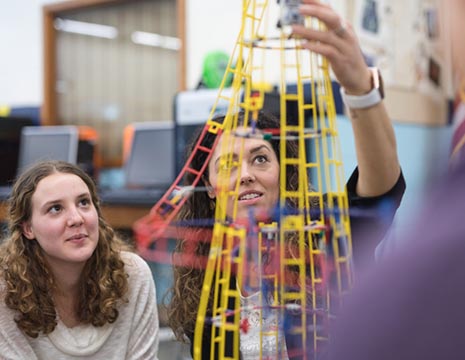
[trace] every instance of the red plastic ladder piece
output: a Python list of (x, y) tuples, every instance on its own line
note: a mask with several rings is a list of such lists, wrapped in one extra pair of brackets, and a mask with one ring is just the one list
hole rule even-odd
[[(166, 262), (166, 256), (168, 252), (166, 241), (162, 244), (160, 243), (156, 250), (151, 250), (150, 247), (156, 240), (168, 239), (167, 229), (187, 199), (189, 195), (182, 192), (187, 188), (182, 186), (182, 182), (186, 173), (191, 173), (195, 175), (195, 179), (190, 187), (195, 188), (197, 185), (208, 164), (220, 135), (223, 128), (217, 124), (212, 124), (206, 123), (192, 153), (187, 160), (186, 163), (174, 182), (162, 197), (152, 208), (148, 214), (135, 222), (133, 228), (139, 252), (145, 257), (153, 261), (162, 259)], [(207, 153), (207, 158), (199, 171), (191, 167), (192, 161), (199, 151)], [(208, 132), (212, 133), (216, 137), (212, 147), (210, 148), (202, 145), (205, 136)]]

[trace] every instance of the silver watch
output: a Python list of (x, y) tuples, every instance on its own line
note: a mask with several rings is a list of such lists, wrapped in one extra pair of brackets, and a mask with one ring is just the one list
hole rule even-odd
[(370, 67), (372, 83), (372, 89), (369, 93), (362, 95), (351, 95), (347, 94), (344, 88), (340, 86), (340, 93), (343, 101), (346, 106), (350, 109), (363, 109), (371, 107), (381, 102), (384, 98), (384, 94), (383, 81), (379, 69), (375, 67)]

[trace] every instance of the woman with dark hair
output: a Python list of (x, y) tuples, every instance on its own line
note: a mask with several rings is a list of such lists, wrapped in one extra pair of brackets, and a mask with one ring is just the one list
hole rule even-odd
[[(211, 230), (193, 226), (183, 230), (190, 235), (177, 244), (176, 253), (193, 253), (195, 258), (186, 266), (174, 266), (174, 285), (170, 292), (172, 296), (168, 311), (170, 325), (180, 340), (187, 336), (193, 342), (196, 319), (205, 271), (202, 262), (208, 255), (210, 246)], [(255, 212), (269, 213), (279, 202), (279, 176), (280, 140), (276, 139), (268, 140), (248, 138), (244, 142), (239, 195), (238, 195), (236, 219), (247, 218), (250, 207), (254, 206)], [(363, 209), (369, 215), (365, 218), (355, 217), (351, 218), (354, 243), (361, 232), (371, 231), (369, 244), (359, 244), (359, 247), (367, 246), (371, 251), (385, 234), (399, 205), (405, 188), (405, 184), (401, 172), (398, 173), (396, 182), (383, 194), (366, 197), (357, 196), (356, 188), (359, 170), (355, 170), (348, 183), (349, 202), (351, 208)], [(181, 209), (178, 219), (193, 224), (200, 219), (211, 219), (215, 217), (216, 204), (215, 193), (218, 177), (218, 163), (222, 139), (221, 136), (198, 187), (206, 187), (209, 191), (194, 191)], [(260, 111), (256, 125), (257, 133), (264, 129), (279, 129), (279, 120)], [(296, 188), (298, 172), (297, 167), (289, 167), (287, 173), (289, 191)], [(192, 160), (191, 167), (199, 170), (206, 161), (206, 153), (200, 152)], [(379, 215), (378, 207), (385, 201), (392, 201), (392, 213), (384, 213), (384, 216)], [(287, 157), (297, 157), (297, 145), (291, 141), (286, 141)], [(215, 142), (214, 136), (208, 133), (202, 143), (208, 147)], [(196, 176), (191, 173), (186, 173), (185, 184), (191, 184)], [(203, 358), (209, 358), (209, 346), (203, 346)], [(188, 156), (194, 149), (197, 137), (192, 143), (188, 151)], [(232, 217), (231, 202), (225, 212)], [(235, 156), (239, 153), (241, 145), (237, 145)], [(234, 173), (231, 175), (231, 184), (235, 181)], [(241, 113), (239, 120), (240, 125), (244, 118)], [(186, 247), (196, 247), (189, 251)], [(207, 335), (206, 344), (210, 343)], [(223, 119), (215, 119), (217, 123)], [(192, 242), (193, 237), (198, 241)], [(288, 206), (295, 207), (295, 203)], [(357, 255), (363, 256), (358, 251)]]
[(8, 235), (0, 247), (0, 352), (2, 359), (68, 359), (82, 357), (89, 359), (153, 359), (157, 357), (158, 343), (158, 318), (153, 277), (147, 264), (137, 255), (128, 251), (128, 246), (116, 236), (113, 230), (103, 219), (93, 180), (77, 166), (59, 161), (48, 161), (36, 164), (23, 173), (16, 181), (9, 200), (8, 221)]
[[(377, 86), (379, 74), (367, 67), (360, 51), (357, 38), (350, 26), (344, 24), (331, 7), (314, 0), (303, 0), (300, 9), (301, 15), (319, 18), (330, 31), (319, 31), (293, 24), (293, 33), (307, 40), (302, 46), (327, 57), (342, 88), (343, 98), (350, 111), (355, 142), (358, 165), (347, 184), (350, 213), (360, 215), (351, 217), (351, 228), (356, 266), (361, 267), (367, 258), (374, 259), (374, 250), (385, 234), (401, 201), (405, 186), (397, 156), (395, 135)], [(263, 220), (270, 220), (270, 214), (278, 204), (280, 196), (280, 140), (263, 136), (244, 136), (231, 147), (233, 161), (241, 159), (240, 170), (232, 169), (227, 189), (234, 189), (234, 184), (238, 184), (237, 205), (228, 202), (223, 210), (229, 219), (247, 219), (251, 208), (257, 213), (263, 214)], [(178, 242), (177, 253), (195, 254), (191, 262), (174, 267), (174, 280), (168, 312), (170, 325), (179, 339), (189, 338), (192, 346), (196, 335), (194, 331), (205, 272), (202, 260), (209, 254), (211, 233), (204, 229), (197, 230), (189, 228), (186, 232), (189, 238)], [(205, 187), (207, 191), (194, 191), (181, 209), (178, 218), (188, 224), (199, 219), (213, 219), (215, 215), (223, 136), (221, 134), (198, 187)], [(257, 358), (260, 353), (260, 341), (241, 334), (239, 346), (242, 358)], [(252, 130), (264, 135), (262, 129), (280, 129), (279, 120), (260, 111)], [(201, 359), (211, 358), (211, 324), (206, 324), (203, 333)], [(286, 172), (286, 182), (288, 189), (298, 189), (298, 169), (288, 165)], [(207, 153), (197, 151), (190, 165), (199, 171), (207, 160)], [(286, 141), (286, 157), (297, 157), (297, 147), (290, 141)], [(208, 133), (202, 142), (205, 147), (212, 148), (215, 137)], [(226, 354), (232, 354), (233, 340), (226, 331)], [(245, 133), (250, 133), (252, 128), (240, 129), (244, 122), (244, 115), (239, 115), (238, 128)], [(287, 350), (296, 348), (296, 344), (286, 335)], [(194, 174), (187, 174), (184, 185), (192, 185)], [(379, 211), (380, 205), (389, 202), (391, 207), (383, 213)], [(239, 285), (232, 281), (230, 287), (237, 288), (246, 297)], [(197, 138), (190, 147), (188, 157), (194, 150)], [(278, 346), (275, 342), (273, 356), (277, 356)], [(288, 352), (286, 357), (295, 358)]]

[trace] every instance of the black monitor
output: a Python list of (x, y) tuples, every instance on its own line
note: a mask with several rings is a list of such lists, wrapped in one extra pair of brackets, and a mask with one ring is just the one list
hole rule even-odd
[(132, 125), (134, 130), (131, 146), (127, 160), (124, 165), (125, 183), (126, 187), (142, 187), (165, 188), (173, 183), (175, 171), (174, 140), (174, 124), (170, 121), (159, 121), (153, 122), (136, 123)]
[(186, 123), (185, 122), (177, 123), (176, 128), (176, 173), (179, 174), (186, 163), (187, 159), (186, 156), (188, 147), (193, 140), (194, 142), (194, 134), (200, 132), (207, 122), (205, 121)]
[(0, 172), (0, 186), (8, 186), (13, 182), (17, 174), (21, 133), (23, 127), (27, 126), (31, 126), (35, 123), (31, 118), (25, 117), (8, 116), (6, 117), (0, 117), (0, 158), (2, 162), (2, 169)]
[(186, 151), (187, 147), (193, 139), (193, 135), (197, 129), (204, 127), (215, 104), (215, 115), (226, 115), (229, 104), (227, 98), (233, 96), (233, 88), (225, 88), (222, 92), (223, 98), (218, 99), (219, 89), (203, 89), (191, 91), (187, 91), (179, 92), (174, 98), (174, 113), (176, 140), (175, 156), (176, 169), (176, 173), (179, 174), (186, 162)]
[(18, 173), (22, 172), (29, 166), (39, 161), (48, 160), (60, 160), (69, 162), (75, 164), (77, 163), (78, 137), (78, 129), (74, 126), (35, 126), (33, 127), (25, 127), (22, 129), (21, 138), (19, 158)]
[[(288, 124), (297, 124), (298, 116), (298, 104), (296, 100), (286, 100), (286, 115)], [(344, 114), (344, 108), (342, 100), (340, 93), (340, 85), (336, 81), (332, 81), (331, 86), (334, 102), (336, 114)], [(306, 82), (302, 84), (303, 88), (303, 100), (305, 104), (311, 104), (313, 100), (312, 97), (312, 88), (310, 82)], [(288, 84), (286, 88), (287, 94), (297, 94), (297, 84)], [(304, 117), (306, 121), (312, 118), (312, 111), (308, 109), (304, 111)], [(318, 97), (317, 93), (315, 99)]]
[[(222, 89), (221, 97), (216, 104), (219, 93), (219, 89), (204, 89), (179, 92), (174, 98), (174, 113), (176, 140), (176, 173), (180, 173), (186, 161), (186, 148), (192, 140), (193, 135), (197, 129), (202, 128), (206, 123), (215, 104), (215, 115), (224, 115), (227, 113), (229, 104), (227, 98), (234, 96), (232, 88)], [(280, 94), (276, 88), (273, 91), (265, 93), (264, 100), (263, 110), (280, 118)], [(298, 116), (298, 108), (297, 101), (293, 100), (287, 100), (286, 107), (287, 124), (293, 125), (297, 124)], [(341, 98), (339, 92), (339, 86), (336, 82), (332, 82), (332, 90), (335, 102), (336, 113), (343, 113), (343, 107)], [(310, 83), (303, 83), (303, 90), (304, 102), (307, 104), (312, 101)], [(288, 84), (286, 90), (288, 94), (297, 94), (297, 84)], [(308, 122), (312, 115), (311, 111), (305, 110), (305, 118)]]

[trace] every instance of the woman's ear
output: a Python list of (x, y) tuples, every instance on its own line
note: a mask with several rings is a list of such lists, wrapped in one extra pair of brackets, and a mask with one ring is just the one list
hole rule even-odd
[(211, 185), (207, 179), (203, 178), (207, 191), (208, 196), (212, 199), (215, 199), (216, 195), (214, 191), (214, 189)]
[(23, 234), (27, 239), (31, 240), (35, 239), (35, 237), (30, 222), (23, 222), (22, 226)]

